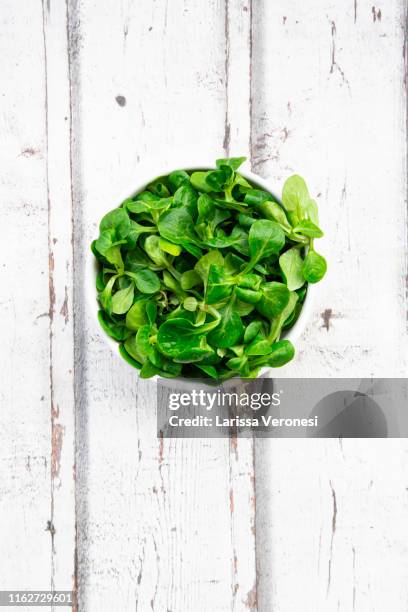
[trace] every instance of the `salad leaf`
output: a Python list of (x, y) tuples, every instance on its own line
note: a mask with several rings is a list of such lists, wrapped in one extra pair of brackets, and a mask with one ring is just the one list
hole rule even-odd
[(303, 261), (298, 247), (292, 247), (280, 256), (279, 260), (279, 264), (285, 278), (288, 289), (292, 291), (297, 289), (304, 285), (305, 281), (303, 274)]
[(281, 203), (276, 196), (242, 175), (240, 169), (245, 157), (218, 158), (214, 167), (197, 170), (179, 169), (151, 181), (146, 188), (128, 198), (101, 219), (98, 235), (90, 246), (98, 266), (96, 281), (99, 306), (98, 319), (103, 330), (118, 343), (120, 354), (127, 363), (139, 370), (140, 377), (204, 377), (222, 381), (233, 376), (256, 377), (263, 367), (281, 367), (294, 357), (294, 347), (285, 335), (301, 315), (309, 283), (320, 282), (327, 270), (326, 259), (315, 250), (314, 241), (323, 236), (319, 223), (316, 201), (311, 198), (305, 182), (298, 174), (288, 178), (283, 187)]

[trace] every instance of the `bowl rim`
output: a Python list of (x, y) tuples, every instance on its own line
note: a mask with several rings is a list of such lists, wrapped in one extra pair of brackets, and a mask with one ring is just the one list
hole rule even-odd
[[(111, 210), (121, 205), (123, 201), (142, 191), (151, 181), (160, 176), (165, 176), (178, 169), (183, 169), (189, 172), (194, 171), (215, 169), (215, 163), (193, 162), (187, 163), (172, 163), (170, 169), (165, 167), (161, 172), (151, 171), (151, 165), (138, 168), (137, 175), (141, 180), (136, 179), (130, 186), (111, 200), (102, 208), (98, 212), (98, 219), (91, 219), (98, 226), (102, 217)], [(98, 320), (98, 309), (97, 293), (95, 285), (98, 268), (98, 262), (89, 247), (85, 260), (85, 273), (84, 277), (86, 300), (92, 315), (92, 319), (99, 336), (106, 342), (117, 357), (125, 363), (119, 352), (119, 343), (109, 336), (101, 327)], [(294, 326), (281, 337), (294, 343), (303, 332), (312, 313), (315, 291), (314, 284), (308, 283), (308, 288), (301, 312)], [(258, 187), (271, 193), (280, 204), (282, 200), (271, 187), (269, 181), (256, 174), (246, 167), (248, 163), (244, 163), (239, 169), (239, 173)], [(258, 377), (264, 376), (274, 368), (265, 367), (261, 369)], [(191, 380), (183, 376), (170, 379), (175, 382), (187, 382)], [(168, 380), (157, 375), (146, 380)], [(139, 378), (139, 370), (133, 368)]]

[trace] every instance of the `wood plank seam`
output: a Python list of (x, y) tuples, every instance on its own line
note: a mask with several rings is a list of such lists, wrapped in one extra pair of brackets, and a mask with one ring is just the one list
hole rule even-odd
[(223, 147), (227, 158), (230, 154), (231, 128), (229, 114), (229, 82), (230, 42), (229, 37), (230, 27), (229, 18), (230, 20), (229, 11), (229, 0), (225, 0), (225, 14), (224, 18), (225, 40), (225, 72), (224, 76), (225, 82), (225, 110), (224, 133)]
[(51, 590), (73, 590), (76, 600), (75, 571), (76, 546), (75, 525), (75, 388), (73, 298), (73, 257), (72, 210), (71, 133), (71, 111), (67, 17), (67, 5), (42, 1), (42, 30), (44, 69), (44, 80), (46, 179), (48, 246), (49, 322), (49, 368), (51, 444), (50, 495), (50, 516), (46, 529), (51, 535)]
[(65, 0), (67, 52), (69, 90), (69, 150), (70, 184), (71, 190), (70, 194), (71, 204), (71, 218), (72, 252), (73, 276), (74, 283), (73, 288), (73, 319), (74, 341), (74, 399), (75, 403), (74, 418), (74, 461), (73, 474), (75, 485), (75, 521), (74, 525), (75, 533), (75, 540), (73, 566), (72, 586), (73, 594), (73, 612), (78, 612), (78, 533), (77, 506), (78, 502), (76, 481), (77, 463), (77, 401), (78, 395), (77, 391), (76, 342), (77, 321), (75, 303), (76, 305), (76, 280), (75, 239), (74, 204), (73, 173), (73, 121), (72, 117), (73, 113), (72, 94), (72, 53), (69, 0)]
[(73, 279), (73, 317), (74, 339), (74, 397), (75, 401), (74, 424), (74, 470), (75, 492), (75, 537), (73, 583), (73, 612), (79, 612), (79, 587), (78, 583), (79, 569), (79, 557), (78, 508), (80, 501), (78, 497), (77, 478), (77, 469), (79, 449), (78, 444), (78, 411), (83, 408), (84, 383), (85, 379), (84, 369), (77, 364), (82, 362), (79, 353), (83, 350), (82, 340), (83, 334), (79, 333), (82, 310), (78, 314), (78, 306), (81, 296), (78, 287), (81, 280), (78, 271), (80, 267), (81, 260), (78, 261), (78, 255), (75, 248), (77, 241), (77, 236), (81, 231), (81, 227), (78, 221), (79, 209), (76, 198), (74, 181), (76, 178), (74, 168), (76, 167), (74, 133), (74, 116), (75, 110), (73, 102), (74, 97), (78, 92), (73, 90), (78, 80), (78, 69), (76, 63), (78, 45), (77, 26), (79, 10), (77, 0), (65, 0), (67, 50), (68, 54), (67, 60), (68, 64), (69, 94), (69, 149), (71, 216)]
[[(44, 75), (45, 73), (44, 85), (45, 134), (46, 179), (47, 210), (48, 238), (48, 265), (49, 307), (48, 315), (49, 321), (49, 329), (48, 333), (49, 341), (49, 375), (50, 395), (51, 417), (51, 458), (54, 457), (53, 439), (54, 421), (54, 406), (52, 352), (53, 345), (52, 340), (52, 327), (55, 304), (55, 293), (53, 279), (53, 273), (54, 265), (50, 231), (50, 208), (49, 185), (48, 150), (48, 89), (47, 66), (47, 53), (45, 27), (44, 0), (42, 0), (42, 36), (44, 60)], [(51, 480), (50, 484), (51, 492), (51, 505), (50, 512), (51, 518), (47, 524), (47, 528), (50, 532), (51, 536), (51, 588), (54, 589), (54, 540), (53, 513), (53, 474), (54, 470), (51, 466)]]
[(53, 361), (53, 332), (55, 305), (56, 300), (54, 282), (54, 255), (52, 246), (51, 225), (50, 189), (49, 180), (49, 169), (48, 124), (49, 120), (48, 109), (48, 69), (47, 52), (45, 11), (44, 0), (42, 0), (42, 14), (43, 18), (42, 27), (44, 62), (44, 99), (45, 121), (45, 140), (46, 174), (47, 212), (48, 236), (48, 257), (49, 263), (48, 272), (49, 294), (49, 370), (51, 437), (51, 457), (50, 484), (51, 494), (50, 517), (46, 528), (49, 532), (51, 537), (51, 590), (55, 590), (55, 549), (54, 540), (55, 536), (54, 515), (54, 505), (55, 477), (57, 473), (59, 460), (60, 451), (62, 443), (63, 431), (57, 421), (57, 410), (55, 405), (54, 388)]
[[(229, 442), (230, 521), (232, 557), (231, 574), (231, 611), (246, 609), (256, 612), (258, 608), (257, 596), (256, 523), (255, 479), (254, 466), (254, 440), (232, 437)], [(225, 104), (224, 136), (223, 145), (225, 157), (246, 154), (250, 167), (252, 163), (251, 140), (251, 88), (252, 0), (245, 0), (235, 3), (225, 0), (224, 5), (224, 26), (225, 64), (224, 68)]]

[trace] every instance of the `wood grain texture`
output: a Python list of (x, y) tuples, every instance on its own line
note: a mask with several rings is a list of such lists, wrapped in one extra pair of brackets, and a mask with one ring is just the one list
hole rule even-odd
[(164, 440), (156, 439), (155, 382), (142, 380), (109, 349), (91, 313), (97, 305), (88, 299), (84, 264), (102, 212), (145, 176), (146, 180), (162, 167), (213, 162), (215, 156), (249, 154), (249, 163), (279, 191), (285, 178), (294, 171), (304, 175), (318, 200), (326, 236), (318, 244), (329, 261), (329, 275), (318, 288), (313, 314), (297, 346), (297, 359), (278, 373), (282, 376), (406, 376), (408, 361), (407, 325), (406, 134), (407, 12), (403, 0), (376, 3), (354, 0), (346, 5), (341, 0), (278, 3), (264, 0), (148, 1), (47, 0), (23, 4), (5, 0), (2, 5), (0, 151), (2, 212), (9, 240), (0, 242), (2, 294), (1, 348), (0, 517), (2, 588), (77, 588), (79, 611), (107, 610), (169, 612), (289, 612), (300, 609), (306, 612), (404, 612), (408, 607), (407, 442), (393, 440)]
[[(46, 530), (50, 512), (50, 444), (49, 337), (48, 238), (45, 169), (45, 131), (42, 14), (40, 5), (31, 5), (26, 14), (21, 14), (13, 2), (7, 2), (1, 46), (2, 75), (7, 83), (15, 82), (15, 87), (2, 88), (1, 141), (2, 178), (0, 182), (3, 220), (7, 228), (10, 242), (1, 241), (1, 282), (6, 291), (2, 292), (0, 326), (3, 349), (1, 353), (1, 370), (2, 374), (0, 447), (1, 485), (0, 505), (1, 519), (1, 550), (8, 563), (2, 563), (2, 580), (4, 584), (18, 584), (28, 589), (34, 580), (38, 587), (48, 588), (50, 577), (50, 537)], [(30, 71), (37, 76), (29, 82), (25, 77)], [(19, 248), (10, 256), (11, 246), (17, 244)], [(33, 234), (37, 236), (36, 247), (30, 242)], [(26, 291), (25, 279), (30, 280), (30, 292)], [(24, 88), (17, 88), (18, 82), (24, 82)]]
[[(162, 610), (253, 610), (255, 578), (253, 452), (246, 442), (230, 446), (229, 440), (160, 440), (156, 439), (155, 381), (139, 380), (136, 373), (110, 351), (90, 312), (97, 304), (84, 305), (83, 289), (77, 289), (77, 340), (82, 366), (76, 394), (81, 405), (77, 425), (77, 449), (78, 588), (80, 609)], [(234, 23), (236, 6), (230, 16), (223, 2), (161, 3), (108, 2), (103, 5), (88, 1), (70, 5), (71, 57), (73, 115), (76, 283), (83, 286), (84, 257), (108, 201), (115, 207), (126, 185), (132, 186), (159, 173), (161, 167), (176, 167), (182, 157), (185, 163), (213, 163), (214, 157), (221, 156), (228, 137), (230, 145), (247, 149), (249, 138), (249, 59), (241, 84), (246, 93), (239, 101), (227, 100), (228, 93), (236, 94), (239, 83), (237, 58), (227, 61), (229, 43), (245, 57)], [(246, 142), (238, 138), (237, 114), (247, 116), (241, 134), (246, 134)], [(241, 27), (249, 31), (243, 3)], [(225, 27), (231, 32), (226, 40)]]
[[(232, 438), (230, 442), (230, 490), (231, 540), (233, 548), (232, 597), (231, 610), (257, 610), (257, 590), (255, 537), (256, 533), (255, 514), (256, 509), (255, 494), (254, 441), (249, 439)], [(249, 155), (251, 135), (251, 32), (252, 6), (249, 0), (237, 2), (225, 1), (225, 108), (224, 151), (226, 155), (234, 156)], [(252, 162), (248, 159), (247, 166)]]
[(233, 551), (233, 558), (231, 584), (231, 610), (257, 610), (256, 546), (255, 546), (256, 526), (255, 522), (256, 518), (254, 457), (254, 441), (249, 439), (232, 439), (230, 441), (230, 453), (229, 457), (230, 471), (230, 518), (231, 544)]
[(2, 346), (1, 357), (2, 384), (1, 397), (1, 514), (2, 588), (35, 589), (72, 589), (74, 569), (74, 537), (73, 414), (72, 262), (70, 201), (69, 142), (65, 113), (69, 113), (67, 74), (60, 75), (67, 67), (65, 6), (51, 17), (47, 7), (39, 2), (27, 4), (23, 10), (13, 2), (2, 5), (3, 29), (1, 52), (4, 85), (2, 91), (1, 140), (2, 177), (1, 182), (2, 214), (9, 239), (1, 241), (1, 272), (3, 289), (1, 327)]
[[(406, 16), (403, 3), (395, 1), (373, 7), (372, 3), (323, 3), (317, 0), (303, 5), (294, 1), (284, 5), (266, 2), (258, 3), (253, 26), (253, 68), (252, 143), (255, 170), (281, 185), (287, 176), (296, 171), (306, 177), (313, 194), (318, 194), (321, 222), (326, 234), (318, 246), (329, 259), (329, 273), (317, 292), (313, 316), (298, 344), (297, 359), (281, 372), (287, 376), (407, 376), (406, 290), (406, 203), (405, 138), (404, 41)], [(332, 611), (405, 610), (407, 603), (406, 525), (402, 517), (407, 513), (406, 475), (408, 467), (406, 442), (365, 440), (289, 441), (256, 441), (257, 519), (258, 585), (259, 610), (289, 610)]]
[(405, 137), (402, 128), (405, 121), (404, 62), (404, 15), (402, 5), (398, 0), (390, 3), (381, 20), (374, 20), (369, 2), (359, 3), (359, 17), (355, 24), (352, 5), (346, 11), (341, 3), (333, 2), (327, 7), (317, 0), (302, 7), (296, 2), (288, 2), (284, 14), (276, 4), (260, 3), (254, 25), (253, 100), (253, 144), (254, 168), (280, 186), (288, 175), (295, 171), (308, 178), (311, 192), (317, 195), (325, 237), (317, 242), (329, 261), (329, 275), (318, 288), (318, 303), (303, 340), (299, 342), (297, 359), (286, 370), (287, 374), (317, 376), (329, 371), (331, 375), (352, 376), (356, 374), (370, 376), (405, 376), (407, 364), (406, 302), (405, 287), (406, 251)]
[(43, 29), (45, 72), (46, 147), (47, 151), (46, 174), (48, 213), (48, 223), (50, 351), (51, 449), (51, 513), (48, 527), (51, 537), (51, 589), (76, 591), (75, 562), (76, 529), (75, 524), (75, 460), (74, 335), (73, 306), (73, 237), (70, 139), (71, 111), (67, 25), (67, 13), (65, 3), (47, 3), (43, 2)]

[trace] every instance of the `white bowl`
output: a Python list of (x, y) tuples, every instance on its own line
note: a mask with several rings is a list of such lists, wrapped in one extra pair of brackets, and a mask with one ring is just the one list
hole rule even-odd
[[(110, 200), (98, 211), (98, 217), (94, 219), (98, 226), (102, 217), (108, 212), (121, 204), (126, 199), (144, 190), (151, 181), (160, 176), (165, 176), (178, 169), (184, 169), (192, 171), (214, 168), (214, 163), (197, 163), (193, 164), (189, 163), (176, 163), (161, 171), (145, 169), (137, 171), (141, 180), (135, 180), (134, 184), (117, 197)], [(85, 279), (85, 290), (89, 306), (97, 329), (100, 335), (120, 359), (124, 361), (119, 353), (118, 343), (104, 332), (99, 323), (97, 315), (99, 308), (97, 299), (96, 280), (98, 269), (98, 262), (89, 248), (86, 260)], [(313, 302), (314, 286), (309, 284), (302, 310), (294, 326), (282, 334), (282, 338), (287, 339), (294, 343), (304, 330), (306, 324), (311, 315)], [(239, 172), (254, 185), (270, 193), (280, 202), (279, 198), (274, 191), (268, 181), (246, 169), (244, 164), (244, 171), (240, 168)], [(264, 376), (266, 372), (274, 368), (263, 368), (258, 376)], [(189, 380), (184, 378), (171, 380)]]

